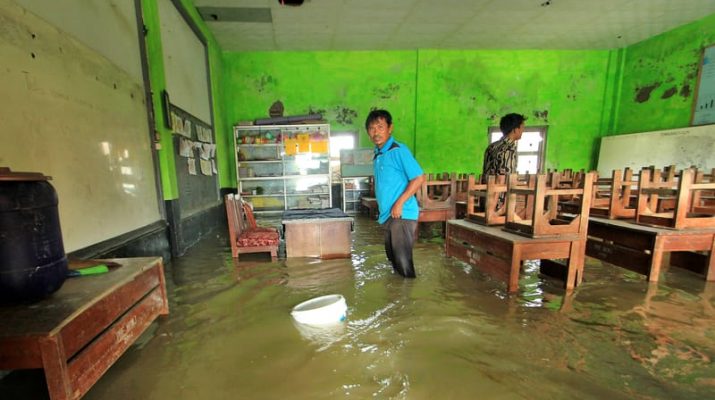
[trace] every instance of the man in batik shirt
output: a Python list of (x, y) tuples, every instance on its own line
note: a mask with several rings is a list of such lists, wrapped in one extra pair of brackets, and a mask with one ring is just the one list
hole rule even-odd
[[(500, 121), (500, 128), (503, 135), (500, 139), (490, 144), (485, 151), (482, 173), (482, 177), (483, 183), (486, 183), (488, 175), (507, 175), (517, 172), (517, 142), (523, 134), (526, 117), (520, 114), (511, 113), (502, 117)], [(505, 194), (501, 194), (496, 209), (501, 208), (505, 201)]]

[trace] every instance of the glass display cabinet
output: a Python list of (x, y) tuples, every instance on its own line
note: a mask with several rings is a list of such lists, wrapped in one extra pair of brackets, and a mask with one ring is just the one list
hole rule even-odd
[(326, 124), (308, 124), (304, 125), (235, 126), (234, 133), (238, 186), (239, 194), (253, 204), (255, 212), (280, 212), (287, 209), (310, 208), (329, 208), (332, 200), (330, 188), (329, 149), (330, 126)]

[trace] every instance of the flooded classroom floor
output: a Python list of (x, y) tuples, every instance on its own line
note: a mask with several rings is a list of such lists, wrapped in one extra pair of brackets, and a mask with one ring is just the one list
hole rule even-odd
[[(171, 314), (153, 325), (88, 392), (84, 400), (168, 399), (475, 399), (715, 399), (715, 287), (689, 271), (667, 268), (657, 286), (649, 285), (642, 276), (588, 257), (583, 284), (571, 295), (566, 295), (558, 280), (540, 276), (536, 264), (525, 265), (518, 294), (506, 295), (506, 285), (455, 259), (445, 258), (442, 238), (421, 239), (415, 247), (417, 278), (409, 281), (394, 274), (384, 255), (382, 232), (376, 222), (357, 216), (351, 260), (282, 259), (272, 263), (266, 254), (251, 255), (234, 262), (224, 231), (214, 233), (166, 267)], [(348, 306), (347, 320), (333, 329), (317, 330), (295, 324), (290, 315), (292, 307), (309, 298), (334, 293), (345, 295)], [(47, 399), (42, 371), (14, 372), (0, 380), (1, 399)]]

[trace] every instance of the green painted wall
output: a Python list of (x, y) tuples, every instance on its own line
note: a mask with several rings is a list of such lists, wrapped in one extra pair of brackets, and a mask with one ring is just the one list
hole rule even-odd
[(260, 52), (224, 53), (224, 66), (227, 124), (267, 117), (270, 104), (279, 99), (284, 103), (286, 116), (320, 111), (331, 124), (333, 132), (346, 131), (359, 132), (361, 147), (370, 146), (363, 125), (366, 114), (373, 107), (385, 107), (393, 114), (395, 127), (394, 136), (411, 148), (426, 171), (480, 171), (489, 125), (496, 125), (501, 114), (513, 111), (527, 114), (531, 125), (548, 125), (547, 168), (583, 168), (592, 166), (597, 140), (605, 129), (604, 106), (610, 110), (611, 93), (609, 69), (613, 52), (606, 51), (463, 51), (422, 50), (398, 52)]
[[(595, 168), (600, 136), (685, 126), (689, 124), (700, 53), (704, 46), (715, 43), (715, 14), (695, 22), (623, 49), (597, 51), (507, 50), (429, 50), (390, 52), (223, 52), (224, 125), (226, 130), (239, 121), (267, 117), (270, 105), (278, 99), (284, 103), (286, 116), (320, 111), (331, 124), (334, 132), (346, 131), (359, 132), (361, 147), (371, 146), (363, 128), (364, 117), (371, 107), (385, 107), (395, 115), (395, 137), (410, 147), (426, 171), (480, 171), (489, 126), (497, 125), (500, 116), (508, 112), (527, 114), (529, 125), (548, 125), (545, 167), (550, 168)], [(233, 154), (226, 151), (227, 158), (219, 160), (220, 170), (231, 179), (221, 179), (222, 186), (236, 186)]]
[(607, 119), (603, 113), (604, 108), (609, 108), (613, 89), (609, 84), (614, 74), (609, 72), (612, 61), (612, 51), (540, 51), (536, 50), (510, 51), (473, 50), (467, 51), (421, 50), (419, 54), (417, 117), (417, 156), (426, 171), (450, 171), (481, 172), (484, 150), (488, 143), (488, 126), (498, 126), (500, 117), (511, 111), (528, 116), (527, 125), (548, 125), (546, 159), (546, 168), (585, 168), (594, 166), (594, 155)]
[(715, 44), (715, 13), (695, 22), (683, 26), (628, 47), (626, 51), (620, 100), (612, 133), (628, 133), (675, 128), (689, 126), (697, 78), (699, 61), (703, 47)]
[[(331, 124), (331, 132), (353, 132), (358, 134), (360, 145), (365, 147), (370, 145), (364, 126), (364, 120), (372, 107), (387, 108), (393, 115), (394, 137), (412, 148), (414, 144), (415, 118), (415, 85), (416, 53), (412, 51), (395, 51), (391, 52), (258, 52), (224, 53), (224, 87), (227, 123), (234, 124), (240, 121), (267, 117), (270, 106), (277, 100), (281, 100), (285, 108), (284, 115), (301, 115), (319, 111)], [(233, 172), (235, 161), (232, 157), (227, 163)], [(235, 186), (235, 171), (231, 176)]]
[[(146, 43), (149, 68), (149, 76), (152, 92), (152, 103), (154, 108), (155, 126), (155, 131), (158, 136), (161, 148), (158, 152), (161, 175), (162, 188), (164, 200), (178, 199), (179, 193), (174, 160), (175, 155), (171, 131), (164, 127), (164, 114), (161, 103), (161, 93), (166, 87), (166, 83), (163, 62), (159, 14), (157, 0), (142, 0), (142, 9), (144, 22), (147, 27)], [(221, 51), (217, 43), (198, 13), (191, 0), (180, 0), (184, 8), (207, 40), (211, 81), (214, 122), (218, 159), (227, 158), (232, 154), (231, 149), (227, 148), (230, 137), (230, 126), (226, 128), (224, 116), (223, 87), (221, 83), (223, 79), (221, 56)], [(219, 182), (221, 187), (235, 186), (235, 178), (232, 183), (227, 164), (219, 161), (217, 167), (219, 174)]]

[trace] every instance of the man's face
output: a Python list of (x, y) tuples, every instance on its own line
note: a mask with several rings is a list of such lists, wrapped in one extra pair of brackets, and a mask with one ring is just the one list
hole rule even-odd
[(373, 143), (380, 148), (385, 144), (390, 137), (393, 129), (393, 125), (388, 125), (386, 121), (382, 118), (380, 118), (370, 124), (369, 125), (367, 131), (370, 138)]

